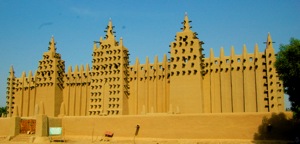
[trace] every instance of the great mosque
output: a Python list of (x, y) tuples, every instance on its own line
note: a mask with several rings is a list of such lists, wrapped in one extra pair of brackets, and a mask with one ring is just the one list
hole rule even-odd
[(91, 65), (70, 67), (66, 70), (64, 61), (56, 50), (56, 44), (53, 36), (50, 40), (48, 50), (43, 54), (42, 58), (38, 63), (38, 68), (36, 72), (22, 73), (21, 77), (15, 77), (13, 66), (10, 70), (10, 74), (7, 80), (7, 117), (17, 116), (28, 117), (36, 115), (38, 106), (49, 117), (67, 116), (92, 116), (97, 115), (101, 116), (120, 115), (143, 115), (157, 113), (177, 114), (222, 113), (272, 112), (284, 112), (284, 96), (282, 83), (279, 79), (274, 66), (276, 58), (270, 33), (267, 38), (265, 51), (261, 52), (256, 44), (253, 53), (248, 53), (245, 45), (241, 55), (236, 55), (233, 46), (229, 56), (224, 55), (224, 49), (220, 48), (220, 56), (216, 57), (212, 48), (206, 58), (202, 52), (204, 42), (197, 37), (197, 33), (191, 30), (190, 22), (187, 15), (185, 15), (182, 30), (176, 34), (175, 41), (171, 42), (169, 51), (170, 57), (165, 54), (162, 61), (158, 61), (158, 57), (155, 57), (154, 63), (150, 63), (148, 57), (143, 65), (137, 58), (132, 66), (129, 62), (129, 50), (123, 44), (122, 38), (116, 41), (111, 19), (106, 28), (106, 36), (94, 42)]

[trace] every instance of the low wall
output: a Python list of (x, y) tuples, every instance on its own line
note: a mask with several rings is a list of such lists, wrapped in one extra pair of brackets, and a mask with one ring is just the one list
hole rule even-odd
[(48, 117), (48, 127), (62, 127), (62, 119), (58, 117)]
[[(142, 138), (154, 138), (177, 139), (251, 139), (260, 138), (264, 139), (265, 126), (274, 114), (268, 113), (235, 113), (227, 114), (221, 113), (223, 114), (204, 114), (182, 115), (150, 115), (128, 116), (87, 116), (83, 117), (69, 116), (62, 117), (62, 125), (65, 136), (103, 136), (105, 131), (110, 131), (114, 133), (114, 137), (133, 137), (135, 133), (137, 124), (140, 126), (139, 132), (137, 137)], [(285, 119), (290, 119), (292, 115), (290, 112), (282, 114)], [(272, 131), (276, 133), (280, 128), (275, 124), (276, 126), (272, 127)], [(286, 128), (290, 130), (290, 127)]]
[(10, 135), (11, 123), (12, 119), (11, 121), (11, 118), (0, 118), (0, 136), (6, 136)]

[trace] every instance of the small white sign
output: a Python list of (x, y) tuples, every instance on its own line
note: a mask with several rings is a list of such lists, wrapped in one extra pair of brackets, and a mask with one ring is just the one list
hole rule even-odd
[(50, 127), (49, 130), (49, 135), (62, 135), (62, 127)]

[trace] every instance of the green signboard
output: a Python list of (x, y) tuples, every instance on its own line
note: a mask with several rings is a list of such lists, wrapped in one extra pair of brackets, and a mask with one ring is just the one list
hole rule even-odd
[(50, 137), (52, 135), (62, 135), (62, 127), (50, 127), (49, 129), (49, 133)]

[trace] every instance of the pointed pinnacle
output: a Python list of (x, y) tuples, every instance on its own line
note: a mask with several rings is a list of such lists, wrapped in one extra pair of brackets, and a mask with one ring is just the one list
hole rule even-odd
[(247, 55), (247, 48), (245, 44), (243, 46), (243, 57), (246, 57)]
[(274, 46), (272, 45), (273, 43), (270, 32), (269, 32), (267, 37), (266, 48), (272, 48)]
[(82, 65), (80, 65), (80, 72), (83, 72), (84, 70), (84, 66)]
[(136, 63), (139, 63), (139, 59), (140, 58), (136, 57)]
[(225, 48), (221, 47), (220, 52), (220, 58), (223, 58), (224, 56), (224, 49)]
[(235, 54), (234, 45), (233, 47), (232, 45), (231, 50), (230, 56), (233, 57)]
[(145, 64), (149, 64), (149, 58), (150, 57), (146, 56), (146, 60)]
[(55, 42), (53, 34), (50, 41), (50, 47), (49, 51), (55, 52)]
[(259, 53), (258, 47), (258, 44), (256, 42), (254, 49), (254, 54), (257, 58)]
[(11, 64), (10, 70), (10, 74), (14, 74), (14, 69), (12, 65)]
[(164, 54), (163, 58), (163, 62), (167, 62), (167, 54)]
[(71, 73), (72, 71), (72, 66), (69, 66), (68, 69), (68, 73)]
[(113, 38), (114, 39), (113, 29), (112, 20), (110, 19), (107, 27), (106, 36), (107, 36), (106, 39)]
[(24, 71), (23, 70), (21, 78), (22, 77), (26, 77), (26, 72)]
[(90, 70), (89, 64), (86, 64), (86, 71), (89, 72)]
[(154, 63), (158, 63), (158, 55), (155, 55), (154, 62)]
[(31, 69), (29, 72), (29, 77), (32, 77), (33, 75)]
[(93, 47), (93, 51), (96, 51), (97, 50), (97, 46), (96, 42), (94, 42)]
[(212, 48), (210, 48), (210, 58), (214, 58), (214, 53)]
[(79, 68), (78, 65), (75, 65), (74, 73), (75, 72), (79, 72)]
[(123, 39), (124, 38), (120, 37), (119, 45), (122, 46), (123, 44)]
[(184, 18), (183, 27), (184, 25), (183, 30), (183, 31), (190, 30), (190, 26), (189, 22), (190, 22), (188, 18), (187, 13), (186, 14)]

